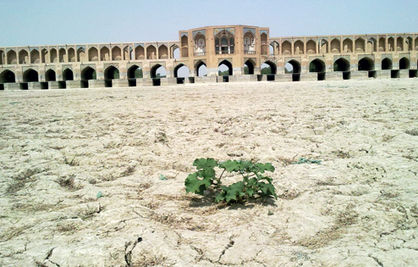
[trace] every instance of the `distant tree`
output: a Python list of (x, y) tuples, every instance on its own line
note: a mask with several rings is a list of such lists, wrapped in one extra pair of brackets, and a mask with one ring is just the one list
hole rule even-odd
[(271, 67), (266, 67), (262, 69), (261, 70), (261, 74), (263, 74), (267, 75), (272, 74), (272, 72)]
[(136, 69), (134, 75), (135, 73), (135, 78), (143, 78), (143, 73), (142, 69), (138, 68)]

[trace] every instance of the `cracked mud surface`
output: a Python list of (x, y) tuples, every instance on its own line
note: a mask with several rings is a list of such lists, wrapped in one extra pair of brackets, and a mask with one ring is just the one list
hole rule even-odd
[[(300, 266), (413, 266), (418, 260), (417, 224), (418, 212), (418, 83), (416, 79), (405, 80), (296, 83), (255, 83), (127, 89), (101, 89), (0, 92), (0, 266), (10, 266)], [(192, 161), (199, 157), (213, 157), (219, 159), (241, 158), (273, 163), (277, 170), (272, 175), (279, 198), (269, 203), (256, 202), (228, 207), (212, 204), (196, 196), (184, 194), (184, 179), (193, 170)], [(290, 164), (301, 158), (321, 160), (321, 164)]]

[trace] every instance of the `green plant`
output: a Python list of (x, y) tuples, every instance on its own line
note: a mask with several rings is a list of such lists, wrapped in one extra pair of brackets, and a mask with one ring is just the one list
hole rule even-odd
[[(196, 172), (189, 174), (185, 181), (186, 192), (202, 195), (206, 192), (210, 192), (216, 202), (224, 202), (228, 203), (235, 202), (244, 202), (249, 199), (273, 197), (277, 198), (274, 187), (272, 183), (272, 178), (264, 175), (265, 171), (274, 172), (275, 168), (271, 163), (256, 163), (249, 161), (231, 160), (220, 162), (212, 158), (201, 158), (195, 160), (193, 163), (197, 170)], [(234, 183), (228, 186), (223, 185), (221, 180), (225, 172), (233, 174), (237, 174), (242, 176), (243, 180)], [(215, 168), (220, 169), (221, 174), (217, 178)]]

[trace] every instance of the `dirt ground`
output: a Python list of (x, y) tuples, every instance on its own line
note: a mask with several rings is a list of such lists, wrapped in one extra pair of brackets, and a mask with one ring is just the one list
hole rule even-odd
[[(399, 80), (280, 83), (266, 82), (141, 88), (83, 89), (37, 91), (1, 91), (0, 98), (0, 266), (7, 266), (338, 266), (412, 266), (418, 262), (417, 220), (418, 212), (418, 79)], [(279, 198), (273, 201), (254, 201), (244, 205), (217, 205), (185, 192), (184, 181), (187, 175), (194, 171), (193, 160), (202, 157), (212, 157), (220, 160), (241, 159), (272, 163), (277, 169), (272, 175)], [(301, 158), (321, 160), (320, 164), (311, 163), (295, 164)]]

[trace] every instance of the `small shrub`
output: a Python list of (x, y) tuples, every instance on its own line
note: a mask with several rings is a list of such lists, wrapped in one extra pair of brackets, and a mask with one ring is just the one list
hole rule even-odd
[[(201, 158), (195, 160), (193, 164), (197, 170), (195, 173), (189, 174), (185, 181), (186, 192), (190, 192), (196, 194), (203, 195), (208, 191), (212, 193), (216, 202), (224, 202), (228, 203), (237, 202), (245, 202), (250, 199), (272, 197), (277, 198), (276, 192), (272, 182), (272, 178), (264, 175), (265, 171), (274, 172), (275, 169), (271, 163), (255, 163), (250, 161), (230, 160), (224, 162), (220, 162), (212, 158)], [(225, 172), (234, 174), (238, 174), (242, 176), (243, 180), (234, 183), (228, 186), (222, 185), (222, 177)], [(215, 168), (221, 169), (221, 174), (217, 178)]]

